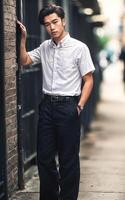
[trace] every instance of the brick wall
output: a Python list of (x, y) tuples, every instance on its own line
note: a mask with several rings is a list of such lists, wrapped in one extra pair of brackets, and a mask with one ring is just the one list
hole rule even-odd
[(6, 120), (6, 128), (7, 148), (7, 165), (8, 189), (9, 195), (17, 186), (17, 177), (18, 179), (17, 172), (17, 122), (16, 105), (17, 107), (16, 98), (16, 26), (15, 22), (16, 18), (16, 0), (4, 0), (4, 27), (5, 39), (4, 43), (5, 45), (5, 100)]

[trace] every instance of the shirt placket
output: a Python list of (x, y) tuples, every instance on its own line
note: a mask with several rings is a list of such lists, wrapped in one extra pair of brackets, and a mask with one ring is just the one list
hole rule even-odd
[(53, 65), (53, 69), (52, 82), (52, 87), (51, 91), (53, 95), (56, 90), (56, 81), (58, 77), (57, 76), (57, 68), (58, 62), (57, 64), (58, 52), (58, 47), (54, 47), (54, 52)]

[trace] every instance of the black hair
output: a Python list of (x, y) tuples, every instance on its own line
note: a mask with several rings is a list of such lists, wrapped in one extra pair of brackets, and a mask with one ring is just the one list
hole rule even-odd
[(39, 18), (39, 23), (43, 25), (44, 25), (44, 17), (54, 13), (56, 13), (58, 16), (59, 17), (62, 19), (64, 19), (65, 15), (64, 11), (62, 7), (55, 5), (57, 4), (50, 3), (49, 4), (40, 10), (38, 20)]

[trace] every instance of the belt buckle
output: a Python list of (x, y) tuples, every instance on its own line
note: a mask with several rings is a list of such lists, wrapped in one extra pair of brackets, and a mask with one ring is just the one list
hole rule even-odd
[(51, 102), (56, 102), (60, 99), (59, 98), (58, 96), (51, 96)]

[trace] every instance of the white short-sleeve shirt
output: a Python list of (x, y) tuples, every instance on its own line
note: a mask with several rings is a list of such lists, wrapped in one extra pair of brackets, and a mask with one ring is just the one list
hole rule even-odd
[(43, 93), (52, 95), (71, 96), (76, 96), (80, 95), (81, 91), (81, 87), (82, 77), (86, 74), (95, 70), (90, 54), (88, 47), (82, 42), (73, 38), (68, 34), (56, 45), (51, 39), (45, 41), (37, 48), (29, 52), (28, 52), (34, 64), (42, 63), (43, 81)]

